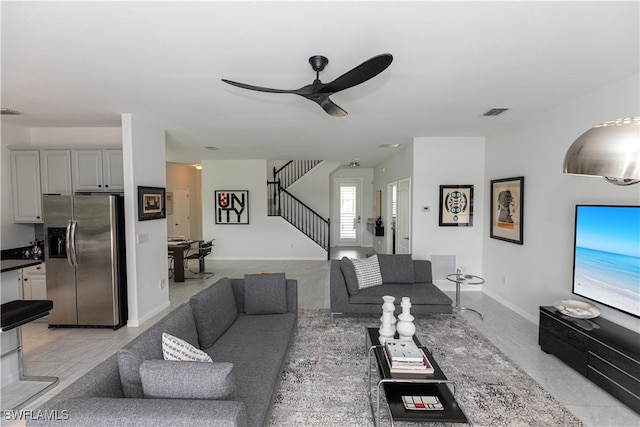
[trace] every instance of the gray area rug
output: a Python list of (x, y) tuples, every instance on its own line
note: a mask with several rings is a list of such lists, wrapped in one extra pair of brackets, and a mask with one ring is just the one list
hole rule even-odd
[[(368, 358), (365, 351), (365, 327), (379, 327), (379, 318), (372, 316), (338, 318), (333, 324), (327, 310), (300, 310), (298, 334), (290, 351), (288, 364), (284, 372), (272, 413), (271, 426), (359, 426), (374, 425), (367, 397), (367, 368)], [(455, 381), (457, 386), (457, 399), (474, 426), (582, 426), (581, 422), (527, 374), (518, 367), (466, 321), (458, 316), (450, 327), (449, 316), (429, 316), (415, 320), (417, 335), (422, 344), (427, 346), (449, 379)], [(382, 411), (382, 425), (390, 425), (386, 411)], [(404, 426), (410, 423), (399, 423)]]

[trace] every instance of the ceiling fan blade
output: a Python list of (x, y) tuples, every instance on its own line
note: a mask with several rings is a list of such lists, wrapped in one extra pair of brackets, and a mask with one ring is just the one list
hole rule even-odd
[(325, 84), (319, 91), (321, 93), (333, 93), (344, 90), (362, 83), (374, 77), (386, 69), (391, 63), (394, 57), (390, 54), (381, 54), (368, 60), (329, 83)]
[(342, 117), (347, 115), (348, 113), (340, 107), (334, 103), (327, 97), (317, 103), (330, 115), (334, 117)]
[(242, 83), (232, 81), (224, 79), (221, 80), (228, 84), (239, 87), (245, 89), (263, 92), (276, 93), (296, 93), (300, 90), (285, 90), (268, 88), (250, 85)]

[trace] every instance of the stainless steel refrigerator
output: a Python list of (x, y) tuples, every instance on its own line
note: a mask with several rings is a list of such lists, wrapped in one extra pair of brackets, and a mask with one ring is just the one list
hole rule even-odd
[(71, 196), (45, 195), (43, 199), (43, 213), (44, 221), (47, 298), (53, 301), (53, 309), (49, 317), (49, 326), (80, 327), (111, 327), (116, 330), (127, 322), (127, 304), (123, 197), (118, 195), (101, 195)]

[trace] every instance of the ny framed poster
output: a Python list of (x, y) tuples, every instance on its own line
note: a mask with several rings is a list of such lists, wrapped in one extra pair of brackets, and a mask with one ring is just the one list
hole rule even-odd
[(249, 190), (216, 190), (214, 195), (215, 213), (215, 224), (249, 224)]
[(491, 185), (490, 233), (490, 237), (496, 239), (523, 245), (523, 212), (524, 190), (524, 177), (511, 178), (492, 180)]
[(473, 185), (440, 185), (439, 222), (440, 226), (473, 226)]

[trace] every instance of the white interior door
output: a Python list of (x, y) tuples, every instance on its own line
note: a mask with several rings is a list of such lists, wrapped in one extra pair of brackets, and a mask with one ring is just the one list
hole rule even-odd
[(173, 231), (172, 236), (182, 236), (190, 238), (190, 220), (189, 197), (189, 189), (185, 188), (173, 188), (173, 213), (172, 217), (173, 225)]
[(337, 227), (336, 246), (361, 246), (361, 225), (362, 221), (361, 214), (361, 196), (362, 179), (350, 179), (336, 179), (336, 190), (335, 192), (337, 213), (334, 217), (338, 218)]
[(411, 183), (410, 178), (409, 178), (398, 181), (397, 196), (397, 219), (396, 238), (397, 240), (396, 253), (401, 254), (411, 254)]

